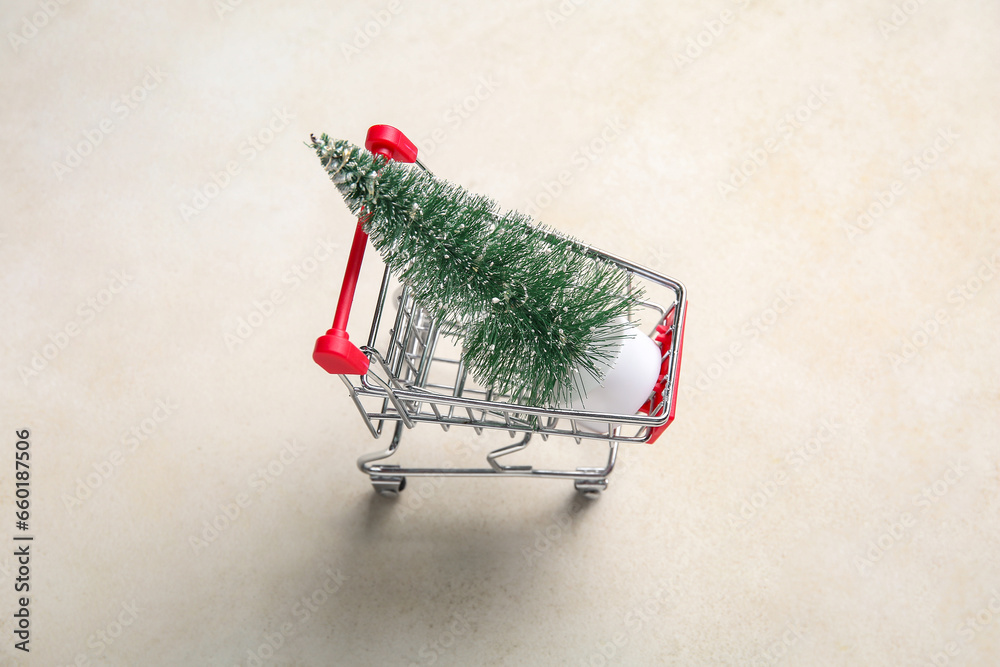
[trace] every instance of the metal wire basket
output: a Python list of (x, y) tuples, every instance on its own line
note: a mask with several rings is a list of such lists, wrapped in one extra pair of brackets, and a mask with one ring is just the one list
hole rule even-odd
[[(461, 338), (451, 323), (434, 319), (385, 268), (367, 341), (353, 365), (342, 361), (356, 351), (336, 351), (337, 362), (331, 362), (327, 346), (332, 339), (340, 348), (347, 337), (344, 331), (365, 244), (361, 220), (358, 227), (333, 329), (318, 341), (314, 357), (325, 369), (339, 375), (374, 438), (381, 437), (387, 424), (394, 426), (390, 446), (358, 458), (359, 469), (369, 476), (376, 491), (391, 497), (404, 490), (408, 476), (522, 476), (573, 479), (576, 490), (593, 497), (607, 487), (607, 478), (615, 466), (619, 443), (653, 443), (674, 418), (686, 309), (686, 290), (679, 281), (576, 241), (578, 251), (617, 265), (629, 275), (629, 289), (643, 288), (643, 294), (660, 300), (644, 300), (628, 316), (634, 326), (646, 327), (662, 353), (658, 381), (639, 414), (616, 414), (557, 407), (541, 408), (510, 403), (509, 397), (477, 385), (460, 357)], [(477, 435), (489, 430), (507, 431), (516, 441), (487, 453), (484, 468), (408, 467), (383, 462), (398, 452), (403, 431), (420, 423), (437, 424), (447, 431), (453, 426), (471, 428)], [(528, 465), (503, 465), (500, 458), (524, 450), (535, 435), (544, 441), (554, 437), (607, 442), (607, 459), (600, 466), (545, 470)], [(416, 163), (416, 148), (395, 128), (373, 125), (365, 146), (392, 159)]]

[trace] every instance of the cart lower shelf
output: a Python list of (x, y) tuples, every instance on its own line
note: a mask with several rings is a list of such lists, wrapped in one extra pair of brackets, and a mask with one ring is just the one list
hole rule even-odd
[(358, 468), (369, 476), (375, 491), (386, 497), (396, 497), (406, 488), (407, 477), (461, 477), (510, 476), (567, 479), (573, 480), (576, 491), (589, 498), (595, 498), (608, 487), (608, 478), (614, 467), (617, 459), (618, 442), (608, 441), (608, 454), (604, 467), (583, 467), (561, 470), (536, 468), (529, 465), (505, 465), (499, 462), (500, 458), (524, 450), (532, 439), (532, 433), (525, 434), (520, 441), (493, 450), (485, 457), (489, 467), (471, 468), (404, 467), (397, 465), (377, 463), (396, 455), (405, 425), (401, 421), (396, 424), (392, 440), (387, 448), (361, 456), (358, 460)]

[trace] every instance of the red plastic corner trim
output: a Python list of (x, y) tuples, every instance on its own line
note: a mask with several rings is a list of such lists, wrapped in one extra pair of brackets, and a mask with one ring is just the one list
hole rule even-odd
[(380, 154), (392, 160), (405, 163), (412, 163), (416, 160), (418, 149), (403, 133), (394, 127), (387, 125), (374, 125), (369, 128), (364, 146), (371, 152)]
[(318, 338), (314, 346), (313, 359), (317, 364), (329, 373), (337, 374), (364, 375), (368, 370), (370, 361), (366, 355), (355, 345), (349, 341), (346, 332), (330, 329), (327, 334)]
[[(684, 330), (687, 320), (686, 316), (687, 302), (685, 302), (683, 316), (683, 323), (679, 331), (679, 338), (674, 391), (666, 422), (661, 426), (655, 427), (651, 430), (650, 435), (646, 442), (650, 444), (654, 443), (672, 422), (675, 416), (677, 398), (679, 390), (679, 384), (681, 365), (683, 354)], [(665, 376), (669, 369), (669, 359), (664, 361), (660, 376), (657, 382), (655, 396), (639, 411), (648, 414), (652, 407), (661, 400), (664, 387)], [(672, 331), (673, 319), (669, 323), (665, 322), (666, 327), (660, 336), (657, 336), (657, 342), (660, 343), (661, 350), (669, 348), (672, 341)]]

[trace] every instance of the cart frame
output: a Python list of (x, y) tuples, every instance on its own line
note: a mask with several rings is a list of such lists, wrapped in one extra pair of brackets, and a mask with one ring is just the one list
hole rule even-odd
[[(607, 488), (607, 479), (616, 464), (619, 443), (653, 443), (674, 419), (687, 303), (685, 285), (656, 271), (576, 241), (570, 240), (581, 253), (616, 264), (628, 274), (629, 290), (638, 289), (638, 282), (658, 287), (671, 301), (661, 304), (642, 298), (628, 318), (634, 325), (654, 314), (656, 322), (649, 334), (661, 351), (661, 367), (658, 382), (639, 414), (629, 415), (564, 408), (542, 408), (509, 403), (508, 397), (476, 385), (456, 350), (444, 350), (439, 343), (445, 338), (461, 343), (451, 324), (436, 320), (416, 303), (404, 286), (397, 294), (392, 288), (395, 280), (387, 266), (384, 270), (367, 342), (360, 350), (368, 361), (363, 372), (329, 368), (314, 352), (317, 362), (341, 378), (374, 439), (382, 436), (388, 423), (394, 426), (389, 447), (360, 456), (356, 465), (369, 477), (376, 491), (387, 496), (397, 496), (405, 487), (407, 477), (450, 476), (509, 476), (572, 479), (576, 490), (592, 498)], [(453, 426), (471, 427), (478, 435), (487, 429), (505, 431), (518, 441), (492, 450), (486, 456), (486, 468), (406, 467), (383, 462), (398, 452), (404, 428), (412, 428), (419, 423), (439, 424), (446, 432)], [(554, 469), (500, 463), (500, 458), (525, 450), (535, 435), (544, 440), (554, 437), (607, 442), (607, 459), (600, 466)], [(416, 150), (396, 128), (372, 126), (365, 146), (379, 148), (389, 129), (393, 147), (382, 154), (427, 169), (416, 160)], [(346, 313), (342, 314), (346, 293), (348, 312), (360, 266), (359, 237), (362, 254), (365, 240), (361, 218), (338, 307), (338, 319), (346, 326)], [(382, 350), (377, 346), (384, 337), (387, 314), (393, 318)], [(553, 232), (544, 232), (553, 239), (567, 240)], [(401, 153), (400, 145), (413, 151)]]

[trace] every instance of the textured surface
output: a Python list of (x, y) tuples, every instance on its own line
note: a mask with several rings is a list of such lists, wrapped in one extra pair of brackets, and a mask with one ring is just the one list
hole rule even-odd
[[(2, 229), (0, 537), (12, 545), (14, 430), (31, 429), (32, 467), (31, 660), (12, 649), (13, 547), (0, 548), (0, 660), (3, 664), (220, 665), (434, 664), (995, 664), (1000, 648), (1000, 352), (998, 342), (1000, 11), (994, 3), (647, 2), (379, 3), (180, 2), (162, 6), (17, 1), (2, 9)], [(312, 131), (360, 141), (372, 123), (393, 123), (415, 140), (433, 171), (589, 242), (684, 280), (692, 296), (678, 419), (656, 446), (626, 446), (605, 497), (581, 508), (566, 483), (528, 480), (414, 482), (395, 504), (373, 496), (353, 459), (375, 446), (337, 379), (323, 374), (308, 358), (314, 338), (328, 328), (354, 223), (305, 142)], [(488, 446), (472, 435), (427, 428), (415, 429), (404, 443), (430, 461), (470, 461)], [(350, 330), (360, 340), (371, 310), (362, 297)], [(379, 271), (370, 261), (360, 291), (371, 293)]]

